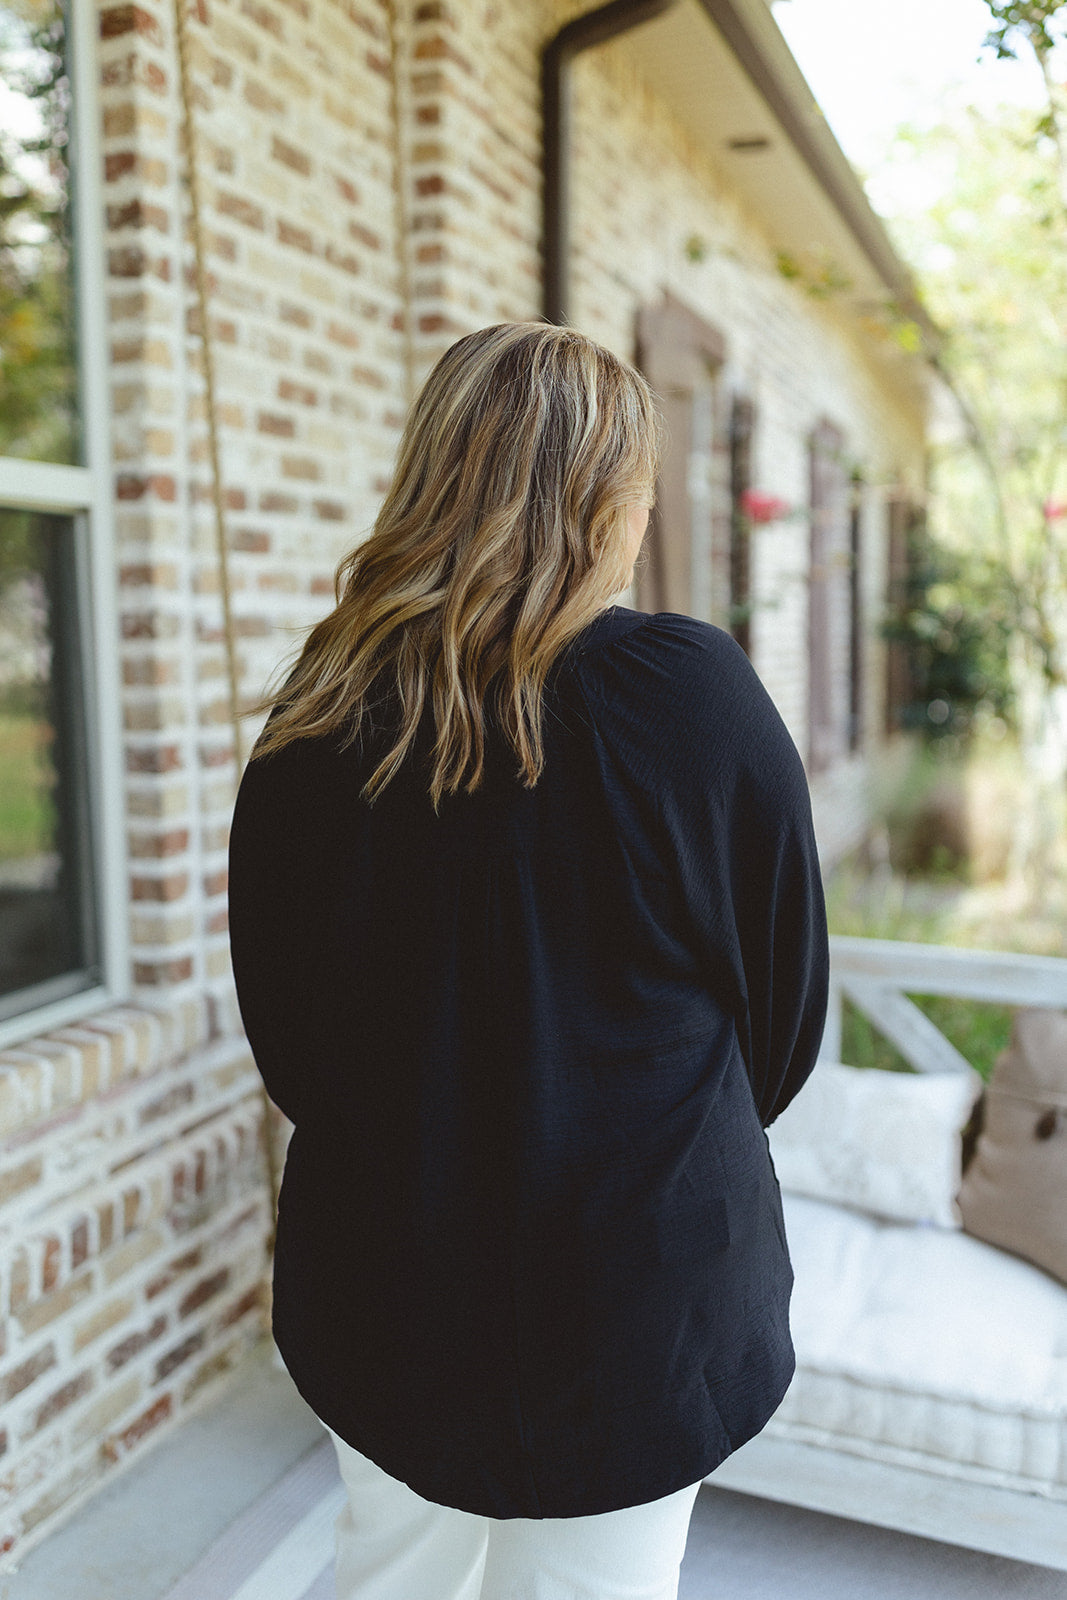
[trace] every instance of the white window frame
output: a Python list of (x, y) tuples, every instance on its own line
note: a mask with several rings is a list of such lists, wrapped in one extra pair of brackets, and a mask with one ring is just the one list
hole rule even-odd
[(87, 0), (68, 0), (66, 23), (72, 114), (70, 137), (77, 379), (85, 465), (77, 466), (0, 457), (0, 506), (64, 514), (72, 516), (88, 771), (86, 781), (101, 978), (99, 984), (0, 1020), (0, 1048), (30, 1039), (129, 999), (130, 969), (117, 584), (116, 580), (105, 279), (95, 9)]

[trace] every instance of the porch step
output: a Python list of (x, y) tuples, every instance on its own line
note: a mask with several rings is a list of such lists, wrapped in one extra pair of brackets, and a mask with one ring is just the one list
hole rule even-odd
[(215, 1542), (328, 1435), (274, 1357), (274, 1343), (268, 1337), (253, 1349), (216, 1403), (189, 1418), (115, 1481), (105, 1487), (64, 1525), (27, 1554), (9, 1585), (10, 1600), (162, 1600)]

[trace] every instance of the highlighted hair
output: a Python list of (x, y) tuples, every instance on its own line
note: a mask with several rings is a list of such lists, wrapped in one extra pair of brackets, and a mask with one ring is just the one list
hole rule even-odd
[[(340, 732), (344, 749), (371, 723), (372, 686), (400, 710), (397, 736), (360, 791), (370, 803), (404, 763), (430, 696), (436, 736), (429, 792), (436, 812), (443, 793), (477, 789), (483, 777), (487, 722), (497, 725), (515, 753), (519, 777), (532, 789), (542, 769), (541, 694), (553, 660), (629, 581), (627, 510), (635, 504), (652, 504), (666, 432), (648, 382), (632, 366), (574, 329), (532, 321), (488, 326), (457, 340), (434, 366), (406, 418), (392, 481), (370, 535), (338, 564), (334, 578), (336, 607), (309, 634), (251, 758), (266, 756), (295, 740)], [(273, 705), (273, 693), (252, 708), (253, 715)]]

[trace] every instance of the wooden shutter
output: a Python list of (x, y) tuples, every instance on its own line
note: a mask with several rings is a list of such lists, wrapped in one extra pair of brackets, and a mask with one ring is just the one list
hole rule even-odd
[(843, 461), (843, 434), (834, 424), (823, 420), (810, 439), (810, 542), (808, 632), (809, 692), (809, 769), (813, 774), (827, 769), (848, 751), (849, 538), (848, 484)]
[(750, 523), (742, 508), (743, 495), (752, 485), (751, 464), (755, 414), (752, 400), (736, 395), (731, 410), (730, 443), (730, 488), (731, 520), (729, 550), (729, 626), (733, 636), (746, 652), (751, 655), (750, 609), (751, 605), (751, 546)]
[(649, 379), (668, 427), (669, 437), (637, 582), (637, 605), (644, 611), (670, 610), (714, 620), (726, 612), (729, 511), (724, 431), (720, 422), (721, 397), (718, 380), (725, 350), (721, 333), (667, 292), (660, 304), (640, 308), (637, 320), (637, 364)]

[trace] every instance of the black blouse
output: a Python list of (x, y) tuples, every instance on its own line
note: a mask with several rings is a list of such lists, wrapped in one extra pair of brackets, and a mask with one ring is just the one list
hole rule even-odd
[(294, 1123), (279, 1201), (272, 1316), (274, 1337), (299, 1392), (333, 1431), (428, 1500), (497, 1518), (586, 1516), (653, 1500), (701, 1479), (769, 1420), (795, 1371), (787, 1314), (793, 1279), (765, 1128), (790, 1101), (812, 1070), (824, 1024), (829, 971), (825, 912), (805, 771), (781, 717), (742, 650), (723, 630), (679, 613), (644, 614), (616, 606), (600, 613), (554, 664), (545, 698), (543, 775), (531, 791), (515, 776), (516, 758), (500, 741), (481, 789), (444, 797), (436, 817), (426, 791), (432, 719), (399, 774), (369, 807), (358, 792), (383, 750), (303, 739), (245, 769), (230, 837), (230, 930), (236, 989), (250, 1044), (269, 1095)]

